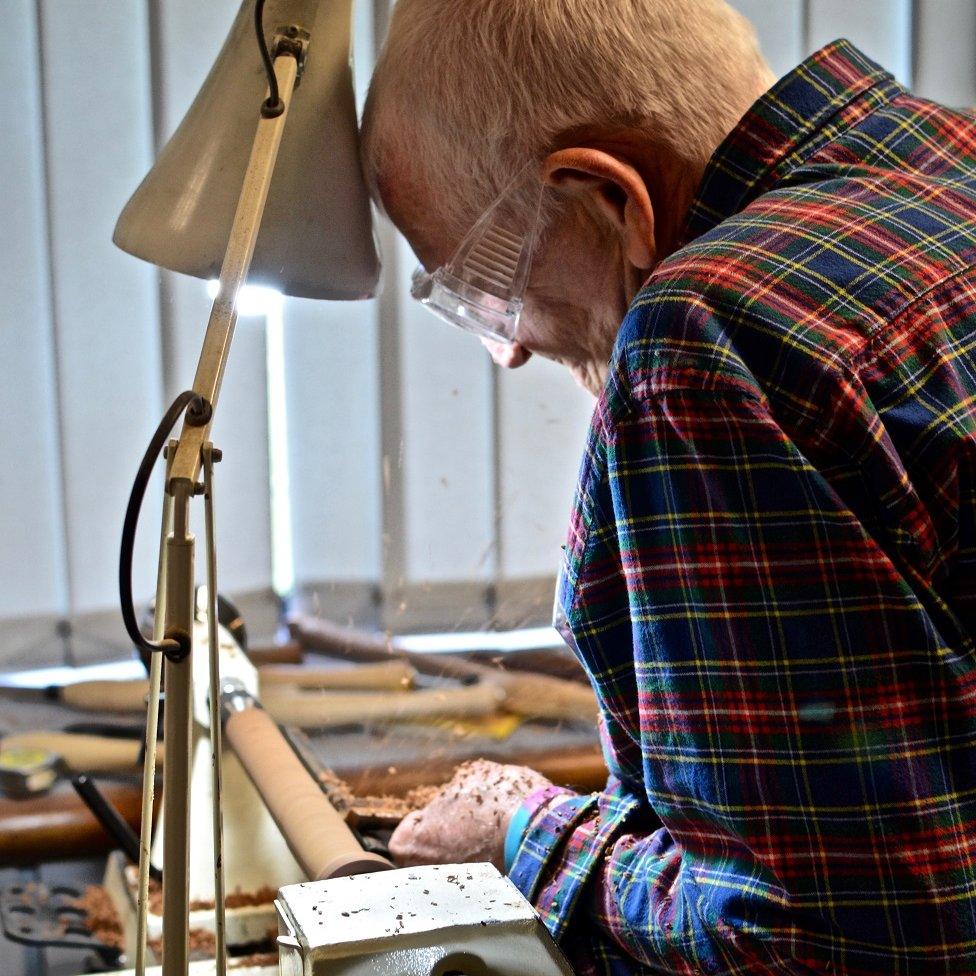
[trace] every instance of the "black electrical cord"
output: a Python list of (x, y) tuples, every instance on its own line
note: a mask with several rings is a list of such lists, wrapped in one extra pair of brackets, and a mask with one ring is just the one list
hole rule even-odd
[(255, 8), (255, 29), (260, 53), (268, 80), (269, 96), (261, 107), (261, 113), (264, 118), (274, 118), (280, 116), (284, 110), (284, 104), (280, 97), (278, 83), (272, 59), (264, 36), (263, 15), (265, 0), (257, 0)]
[[(139, 865), (140, 841), (137, 835), (88, 774), (80, 774), (72, 777), (71, 782), (76, 792), (90, 811), (131, 862)], [(157, 882), (162, 883), (162, 871), (150, 862), (150, 877)]]
[(199, 395), (192, 391), (185, 391), (176, 398), (160, 422), (140, 464), (131, 492), (124, 519), (119, 566), (119, 588), (123, 621), (128, 635), (136, 647), (148, 653), (163, 652), (177, 660), (186, 656), (190, 648), (183, 648), (176, 640), (166, 639), (159, 643), (148, 640), (140, 630), (134, 605), (132, 586), (132, 570), (135, 539), (143, 500), (155, 464), (172, 430), (185, 412), (195, 415), (208, 415), (205, 403)]

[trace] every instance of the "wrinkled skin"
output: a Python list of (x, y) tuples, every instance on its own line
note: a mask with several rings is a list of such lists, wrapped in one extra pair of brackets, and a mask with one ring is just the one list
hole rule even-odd
[[(579, 384), (596, 397), (603, 386), (617, 331), (631, 301), (659, 259), (674, 248), (700, 172), (676, 161), (649, 160), (641, 136), (628, 141), (617, 134), (609, 152), (591, 147), (560, 150), (547, 157), (543, 177), (559, 201), (534, 258), (519, 330), (519, 341), (511, 345), (483, 343), (498, 366), (518, 369), (535, 354), (565, 365)], [(459, 242), (459, 234), (446, 232), (438, 220), (437, 195), (407, 166), (393, 167), (379, 180), (383, 206), (426, 268), (433, 269), (449, 262)], [(654, 208), (658, 197), (666, 201), (666, 206)]]
[(403, 867), (436, 863), (455, 863), (488, 862), (503, 870), (505, 836), (513, 815), (527, 796), (551, 784), (542, 775), (528, 768), (479, 760), (459, 766), (453, 778), (425, 808), (407, 815), (393, 835), (389, 847), (396, 862)]

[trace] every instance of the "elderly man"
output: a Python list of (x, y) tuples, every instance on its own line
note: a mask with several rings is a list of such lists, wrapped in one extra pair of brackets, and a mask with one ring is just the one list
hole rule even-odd
[[(599, 696), (609, 783), (599, 795), (578, 796), (523, 770), (486, 764), (468, 771), (396, 832), (392, 848), (404, 863), (493, 856), (533, 902), (579, 972), (892, 975), (976, 972), (976, 277), (976, 124), (971, 117), (915, 97), (843, 40), (820, 50), (775, 85), (745, 21), (719, 0), (399, 0), (373, 85), (365, 123), (365, 166), (378, 198), (430, 271), (446, 264), (481, 214), (501, 197), (519, 241), (537, 241), (517, 333), (487, 339), (497, 363), (517, 367), (534, 352), (564, 362), (597, 397), (559, 587), (560, 615)], [(521, 187), (524, 173), (546, 192), (543, 206)]]

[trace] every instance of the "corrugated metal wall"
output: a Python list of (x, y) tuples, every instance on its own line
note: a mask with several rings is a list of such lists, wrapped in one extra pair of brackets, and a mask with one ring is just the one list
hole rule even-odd
[[(117, 213), (197, 91), (237, 7), (232, 0), (4, 0), (8, 42), (0, 55), (0, 132), (0, 330), (0, 428), (6, 463), (0, 473), (0, 664), (97, 657), (119, 641), (115, 584), (118, 534), (130, 478), (166, 400), (191, 380), (209, 305), (203, 284), (148, 267), (112, 248), (111, 233)], [(492, 369), (479, 345), (411, 307), (405, 296), (414, 258), (385, 227), (385, 290), (376, 302), (354, 305), (285, 301), (283, 341), (291, 496), (292, 574), (302, 595), (325, 612), (400, 628), (470, 626), (544, 618), (590, 402), (556, 366), (538, 361), (511, 375)], [(976, 3), (967, 0), (735, 0), (755, 23), (774, 68), (781, 72), (836, 35), (848, 36), (922, 94), (954, 104), (976, 104)], [(226, 458), (218, 473), (221, 589), (242, 597), (255, 629), (269, 631), (274, 617), (268, 448), (266, 321), (253, 315), (240, 321), (214, 435)], [(383, 30), (387, 0), (357, 0), (357, 69), (364, 88), (375, 35)], [(144, 598), (152, 591), (156, 503), (147, 503), (137, 589)]]

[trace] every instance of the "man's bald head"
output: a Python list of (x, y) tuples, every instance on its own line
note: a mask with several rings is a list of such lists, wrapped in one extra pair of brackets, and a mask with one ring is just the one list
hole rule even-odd
[(644, 134), (650, 142), (700, 168), (768, 80), (768, 72), (750, 24), (723, 0), (398, 0), (372, 82), (364, 120), (364, 163), (373, 194), (389, 207), (401, 210), (395, 197), (425, 195), (424, 208), (434, 207), (446, 230), (458, 237), (524, 165), (565, 144), (575, 131), (622, 128)]
[[(430, 271), (446, 262), (475, 221), (517, 174), (533, 163), (553, 189), (533, 267), (516, 345), (491, 348), (497, 363), (517, 367), (533, 352), (564, 363), (587, 389), (598, 392), (621, 318), (654, 264), (677, 246), (685, 214), (710, 155), (772, 79), (750, 25), (723, 0), (398, 0), (373, 79), (364, 118), (364, 169), (372, 191)], [(529, 209), (537, 199), (530, 186), (514, 207)]]

